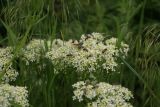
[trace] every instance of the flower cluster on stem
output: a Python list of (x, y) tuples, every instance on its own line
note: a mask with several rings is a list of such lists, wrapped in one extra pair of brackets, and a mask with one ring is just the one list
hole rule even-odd
[(83, 100), (87, 101), (87, 107), (133, 107), (128, 101), (133, 97), (132, 93), (126, 88), (125, 88), (120, 85), (111, 85), (107, 83), (103, 82), (96, 83), (92, 82), (91, 82), (80, 81), (72, 85), (74, 89), (73, 94), (74, 92), (73, 100), (78, 100), (80, 102), (85, 101)]
[[(120, 47), (117, 46), (117, 39), (115, 38), (106, 39), (101, 33), (91, 33), (93, 34), (82, 35), (80, 40), (79, 41), (75, 40), (63, 41), (59, 39), (54, 40), (51, 45), (52, 45), (52, 47), (50, 51), (46, 53), (46, 58), (50, 59), (54, 65), (55, 65), (64, 64), (70, 66), (71, 66), (76, 69), (77, 72), (81, 72), (85, 71), (92, 72), (96, 72), (97, 69), (104, 69), (108, 73), (111, 71), (115, 71), (116, 67), (118, 66), (117, 61), (117, 59), (120, 55), (121, 53), (124, 57), (126, 56), (129, 49), (128, 45), (122, 42)], [(63, 65), (62, 67), (62, 68), (66, 66)]]

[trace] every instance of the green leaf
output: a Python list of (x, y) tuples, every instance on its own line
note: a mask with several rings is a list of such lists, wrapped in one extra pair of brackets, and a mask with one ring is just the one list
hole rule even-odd
[(0, 20), (6, 29), (8, 34), (8, 40), (10, 45), (15, 46), (17, 42), (17, 38), (15, 33), (13, 31), (9, 26), (10, 25), (5, 24), (5, 22), (3, 22), (0, 18)]

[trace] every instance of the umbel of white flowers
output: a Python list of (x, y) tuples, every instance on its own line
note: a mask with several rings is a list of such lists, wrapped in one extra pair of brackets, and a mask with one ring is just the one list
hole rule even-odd
[(93, 34), (83, 35), (82, 35), (80, 40), (79, 41), (75, 40), (63, 41), (59, 39), (54, 40), (51, 45), (52, 45), (52, 47), (50, 51), (46, 53), (46, 58), (50, 59), (54, 65), (59, 65), (63, 64), (62, 67), (56, 68), (61, 70), (65, 69), (66, 65), (72, 66), (72, 67), (76, 68), (76, 71), (79, 72), (86, 71), (91, 72), (95, 72), (97, 68), (98, 69), (101, 68), (108, 72), (113, 71), (115, 71), (116, 66), (118, 65), (116, 61), (118, 56), (121, 54), (122, 54), (124, 58), (126, 56), (129, 49), (128, 45), (122, 42), (120, 44), (120, 48), (117, 47), (117, 39), (115, 38), (105, 39), (103, 35), (99, 33), (91, 33)]
[(34, 39), (31, 41), (30, 42), (22, 51), (23, 53), (23, 57), (22, 57), (24, 61), (25, 61), (28, 66), (29, 64), (29, 62), (39, 62), (41, 54), (42, 54), (41, 50), (45, 48), (44, 40), (40, 39)]
[(85, 100), (87, 101), (87, 107), (133, 107), (128, 101), (133, 97), (132, 93), (126, 88), (123, 87), (119, 85), (111, 85), (107, 83), (103, 82), (97, 83), (88, 82), (80, 81), (72, 85), (74, 89), (73, 94), (74, 92), (73, 100), (79, 100), (77, 101), (81, 102)]
[(11, 107), (13, 105), (17, 105), (21, 107), (27, 107), (29, 106), (27, 98), (28, 96), (28, 90), (27, 92), (26, 87), (12, 86), (8, 84), (1, 84), (0, 87), (0, 107)]
[(27, 96), (28, 98), (28, 90), (27, 92), (26, 87), (12, 86), (8, 84), (11, 81), (15, 81), (17, 76), (18, 76), (18, 72), (12, 67), (13, 51), (13, 48), (12, 47), (9, 47), (5, 48), (0, 48), (0, 71), (1, 75), (4, 74), (2, 77), (0, 81), (0, 107), (10, 107), (14, 105), (21, 106), (21, 107), (25, 107), (29, 106)]
[(2, 83), (7, 83), (11, 81), (15, 81), (17, 76), (18, 76), (18, 72), (14, 69), (12, 68), (12, 64), (13, 52), (13, 48), (11, 47), (7, 47), (5, 48), (0, 48), (0, 70), (1, 74), (3, 72), (5, 72), (1, 80), (2, 80)]

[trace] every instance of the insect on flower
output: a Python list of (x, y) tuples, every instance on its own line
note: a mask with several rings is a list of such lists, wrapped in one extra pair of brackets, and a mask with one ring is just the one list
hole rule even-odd
[(106, 47), (103, 51), (102, 49), (102, 53), (104, 53), (108, 50), (107, 49)]
[(70, 57), (74, 55), (70, 53), (70, 54), (65, 55), (68, 56)]
[(92, 34), (85, 34), (85, 41), (93, 36)]

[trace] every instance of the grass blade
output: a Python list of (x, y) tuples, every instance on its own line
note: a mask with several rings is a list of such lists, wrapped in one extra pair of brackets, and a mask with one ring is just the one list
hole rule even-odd
[(142, 76), (137, 73), (137, 71), (132, 68), (129, 63), (127, 63), (121, 56), (120, 58), (129, 69), (137, 76), (140, 81), (142, 81), (142, 82), (146, 87), (151, 94), (158, 102), (160, 105), (160, 99), (155, 95), (153, 91), (145, 81)]

